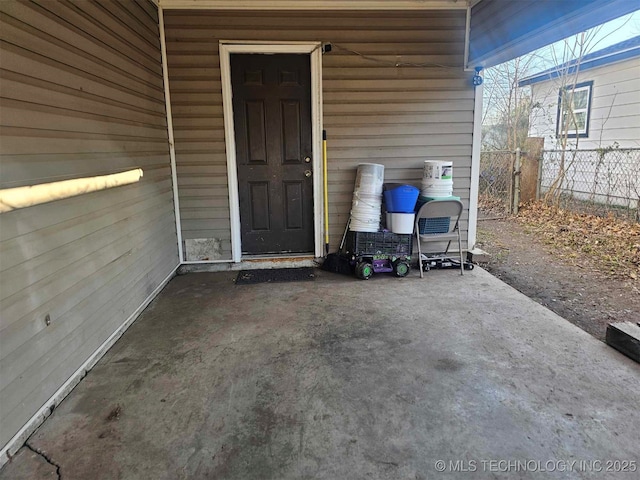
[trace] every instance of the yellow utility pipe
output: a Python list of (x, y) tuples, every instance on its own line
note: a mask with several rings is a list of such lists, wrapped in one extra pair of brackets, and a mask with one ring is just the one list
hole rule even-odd
[(327, 170), (328, 172), (327, 161), (327, 139), (326, 130), (323, 130), (323, 170), (324, 192), (324, 202), (325, 244), (325, 254), (329, 254), (329, 221), (328, 198), (328, 177)]

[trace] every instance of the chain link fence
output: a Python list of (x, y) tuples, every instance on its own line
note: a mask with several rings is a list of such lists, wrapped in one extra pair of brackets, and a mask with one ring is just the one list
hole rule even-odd
[(607, 149), (562, 151), (560, 150), (544, 151), (541, 171), (540, 186), (541, 195), (548, 201), (557, 202), (562, 208), (574, 211), (602, 215), (611, 213), (624, 218), (640, 221), (640, 148), (632, 149), (609, 148)]
[(483, 151), (481, 155), (479, 185), (479, 208), (484, 214), (493, 215), (506, 215), (510, 210), (510, 203), (512, 184), (512, 176), (514, 157), (515, 152), (494, 150), (492, 151)]

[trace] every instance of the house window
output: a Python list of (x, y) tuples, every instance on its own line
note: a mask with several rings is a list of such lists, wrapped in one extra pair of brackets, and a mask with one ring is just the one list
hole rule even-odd
[(588, 137), (593, 81), (576, 84), (575, 87), (570, 86), (561, 88), (559, 92), (557, 135), (561, 136), (566, 134), (569, 138), (584, 137)]

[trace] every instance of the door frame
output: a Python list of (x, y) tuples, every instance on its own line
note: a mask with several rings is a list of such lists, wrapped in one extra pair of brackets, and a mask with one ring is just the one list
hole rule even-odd
[[(323, 226), (322, 219), (324, 218), (322, 144), (322, 42), (283, 42), (230, 41), (221, 40), (219, 44), (220, 64), (221, 73), (227, 171), (230, 210), (232, 262), (242, 262), (240, 210), (239, 200), (234, 121), (233, 112), (230, 55), (234, 53), (261, 54), (309, 54), (311, 69), (311, 101), (312, 151), (314, 218), (314, 257), (321, 257), (323, 249)], [(284, 257), (291, 257), (291, 254), (283, 254)]]

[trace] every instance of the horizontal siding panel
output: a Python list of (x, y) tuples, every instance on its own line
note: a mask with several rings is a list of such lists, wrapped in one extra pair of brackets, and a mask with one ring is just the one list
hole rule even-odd
[[(179, 26), (166, 29), (167, 41), (187, 41), (194, 40), (198, 41), (224, 39), (261, 40), (296, 41), (312, 41), (318, 38), (316, 32), (301, 28), (291, 28), (291, 23), (287, 29), (278, 28), (238, 29), (222, 28), (218, 29), (204, 28), (188, 28)], [(462, 42), (464, 41), (464, 28), (437, 29), (432, 26), (429, 28), (410, 30), (399, 29), (395, 30), (375, 30), (376, 42), (402, 43), (440, 41), (444, 38), (457, 39)], [(323, 40), (339, 43), (344, 42), (364, 42), (370, 39), (372, 34), (371, 29), (350, 29), (323, 30), (324, 35)]]
[(453, 161), (457, 192), (468, 202), (473, 121), (474, 91), (471, 85), (471, 74), (463, 71), (465, 14), (460, 11), (402, 12), (221, 12), (166, 11), (165, 16), (168, 59), (184, 238), (206, 238), (219, 235), (222, 221), (229, 225), (228, 201), (221, 203), (227, 196), (225, 147), (218, 45), (218, 40), (305, 41), (325, 41), (334, 43), (333, 51), (323, 56), (323, 123), (328, 135), (330, 225), (332, 229), (332, 242), (338, 243), (350, 208), (357, 164), (374, 161), (386, 164), (386, 180), (419, 184), (424, 160), (449, 159)]
[[(123, 228), (127, 229), (128, 235), (133, 235), (152, 226), (158, 216), (166, 215), (166, 211), (157, 207), (166, 205), (166, 198), (160, 197), (161, 202), (152, 205), (148, 208), (102, 228), (83, 236), (78, 235), (76, 239), (57, 248), (52, 249), (41, 255), (27, 259), (28, 265), (22, 263), (3, 271), (3, 277), (0, 281), (3, 298), (10, 299), (21, 291), (20, 285), (29, 280), (35, 283), (47, 277), (49, 271), (57, 272), (76, 261), (88, 259), (90, 255), (100, 253), (101, 249), (109, 246), (114, 240), (112, 232)], [(158, 197), (154, 196), (154, 200)]]
[(221, 11), (213, 12), (202, 11), (195, 15), (188, 11), (172, 11), (166, 17), (165, 24), (167, 28), (194, 27), (208, 29), (226, 27), (232, 27), (244, 30), (257, 28), (261, 30), (270, 29), (286, 29), (290, 27), (293, 19), (299, 28), (317, 29), (319, 16), (323, 19), (323, 31), (348, 29), (352, 30), (361, 29), (391, 30), (406, 29), (420, 30), (424, 28), (426, 22), (432, 22), (437, 18), (437, 25), (441, 28), (465, 28), (465, 18), (456, 13), (431, 11), (427, 13), (417, 12), (410, 17), (402, 13), (389, 12), (379, 13), (371, 12), (367, 13), (367, 24), (360, 23), (363, 15), (358, 13), (330, 11), (320, 12), (309, 12), (304, 17), (297, 12), (260, 12), (256, 15), (246, 16), (239, 16), (235, 13)]
[(443, 112), (431, 114), (425, 113), (421, 114), (389, 115), (382, 115), (378, 116), (372, 115), (364, 115), (356, 116), (352, 115), (330, 116), (325, 116), (325, 126), (330, 127), (341, 127), (373, 125), (382, 126), (391, 126), (401, 124), (408, 124), (428, 126), (433, 124), (450, 123), (461, 123), (467, 125), (473, 125), (473, 112), (458, 112), (457, 114), (452, 112)]
[[(144, 299), (145, 290), (140, 290), (139, 285), (148, 285), (166, 273), (166, 257), (170, 255), (171, 247), (156, 252), (165, 258), (147, 258), (142, 269), (146, 271), (132, 278), (129, 268), (105, 286), (104, 291), (116, 290), (121, 293), (116, 297), (110, 295), (93, 299), (94, 304), (102, 301), (100, 310), (84, 321), (94, 328), (86, 328), (67, 338), (35, 363), (14, 383), (0, 393), (0, 402), (2, 406), (2, 421), (0, 427), (3, 431), (19, 428), (20, 424), (16, 419), (24, 416), (40, 406), (48, 397), (50, 388), (63, 384), (70, 374), (64, 366), (69, 364), (80, 365), (122, 322), (114, 313), (113, 305), (118, 304), (118, 313), (130, 312), (139, 306)], [(20, 397), (16, 385), (29, 391), (22, 402)]]
[(224, 219), (218, 219), (202, 218), (190, 219), (186, 218), (181, 220), (183, 221), (185, 230), (193, 230), (200, 229), (216, 231), (217, 230), (223, 231), (230, 227), (228, 220)]
[(394, 82), (390, 82), (386, 79), (381, 80), (377, 79), (353, 79), (355, 80), (333, 79), (323, 80), (323, 89), (327, 91), (337, 90), (348, 91), (404, 91), (406, 92), (432, 90), (453, 92), (465, 89), (469, 87), (469, 80), (465, 78), (461, 79), (456, 78), (452, 79), (444, 79), (440, 78), (426, 82), (422, 79), (399, 79)]
[(468, 112), (468, 101), (463, 100), (455, 100), (448, 102), (444, 101), (438, 102), (423, 102), (393, 103), (384, 103), (368, 104), (364, 103), (352, 104), (345, 102), (338, 104), (324, 104), (324, 114), (328, 116), (347, 115), (385, 115), (441, 112), (449, 114), (454, 114), (454, 112)]
[(120, 119), (115, 119), (96, 114), (73, 112), (75, 111), (40, 105), (36, 103), (5, 100), (0, 100), (0, 106), (3, 113), (1, 121), (3, 126), (16, 127), (47, 130), (54, 126), (56, 131), (63, 130), (67, 132), (84, 133), (93, 133), (103, 135), (128, 136), (143, 137), (163, 141), (167, 136), (166, 126), (155, 124), (143, 124)]
[(344, 132), (342, 128), (332, 127), (327, 127), (328, 135), (333, 145), (333, 139), (337, 139), (366, 136), (387, 137), (394, 137), (398, 135), (426, 135), (453, 134), (468, 134), (471, 125), (468, 123), (399, 123), (388, 125), (351, 125), (347, 132)]
[[(426, 43), (412, 43), (408, 42), (396, 43), (377, 42), (373, 36), (368, 42), (343, 42), (338, 45), (343, 48), (359, 52), (364, 52), (368, 55), (459, 55), (464, 51), (464, 38), (456, 39), (443, 39)], [(167, 52), (169, 56), (186, 54), (193, 55), (209, 54), (217, 56), (219, 51), (218, 44), (207, 40), (191, 40), (179, 39), (181, 40), (167, 44)], [(350, 55), (347, 51), (331, 51), (331, 56)], [(165, 22), (177, 12), (167, 12), (165, 14)], [(316, 26), (321, 22), (316, 21)], [(316, 37), (313, 41), (319, 41)]]
[(419, 147), (412, 147), (402, 144), (393, 147), (367, 148), (350, 148), (346, 147), (340, 148), (332, 148), (331, 152), (334, 159), (356, 159), (366, 163), (366, 159), (383, 159), (391, 157), (396, 158), (420, 158), (429, 159), (446, 158), (454, 156), (466, 156), (471, 154), (471, 145), (466, 146), (452, 145), (433, 147), (427, 149)]
[[(169, 165), (159, 164), (149, 164), (144, 166), (145, 175), (135, 184), (117, 187), (118, 197), (114, 199), (111, 194), (114, 190), (106, 190), (85, 194), (93, 201), (89, 204), (75, 205), (74, 197), (48, 202), (37, 206), (39, 210), (28, 225), (21, 225), (19, 216), (13, 217), (11, 212), (4, 216), (3, 228), (0, 232), (0, 238), (2, 242), (68, 221), (81, 223), (87, 219), (86, 215), (97, 216), (109, 214), (112, 207), (116, 206), (120, 209), (129, 202), (136, 203), (139, 199), (165, 190), (171, 186), (167, 178), (170, 173)], [(28, 172), (29, 166), (23, 164), (25, 176)], [(0, 252), (5, 250), (4, 243), (0, 247)], [(64, 224), (63, 228), (73, 225), (71, 224)]]
[(211, 154), (195, 154), (183, 153), (180, 155), (181, 159), (179, 169), (186, 166), (207, 165), (222, 167), (226, 170), (226, 156), (224, 152)]
[(6, 71), (0, 70), (0, 78), (2, 82), (2, 90), (0, 90), (0, 99), (19, 101), (68, 110), (81, 113), (97, 114), (114, 119), (151, 125), (157, 125), (162, 122), (164, 126), (166, 116), (162, 113), (150, 112), (139, 109), (134, 109), (130, 104), (115, 102), (107, 98), (93, 95), (68, 88), (45, 81), (31, 78), (27, 79), (21, 75)]
[(323, 71), (323, 79), (329, 82), (336, 80), (366, 80), (374, 78), (378, 80), (394, 80), (398, 81), (417, 80), (450, 79), (451, 75), (447, 70), (441, 67), (391, 67), (387, 66), (379, 67), (335, 67), (324, 66)]
[(95, 8), (90, 13), (86, 10), (93, 7), (90, 2), (75, 2), (71, 3), (55, 2), (49, 2), (45, 0), (37, 0), (39, 5), (43, 11), (50, 12), (64, 21), (66, 26), (79, 32), (92, 40), (101, 42), (101, 47), (117, 55), (128, 59), (158, 75), (162, 74), (158, 53), (159, 49), (159, 35), (147, 28), (140, 28), (140, 22), (136, 19), (137, 28), (126, 28), (122, 20), (126, 16), (120, 14), (123, 10), (120, 6), (116, 6), (112, 1), (100, 3), (104, 13)]
[(198, 130), (186, 128), (174, 129), (174, 135), (176, 142), (181, 141), (189, 142), (187, 141), (213, 142), (218, 141), (224, 144), (224, 131), (220, 130), (215, 131), (211, 131), (207, 129), (198, 129)]
[[(0, 322), (0, 332), (3, 332), (7, 325), (18, 322), (25, 316), (30, 314), (39, 308), (44, 312), (47, 308), (46, 303), (75, 285), (82, 282), (89, 277), (94, 269), (100, 267), (103, 260), (107, 264), (116, 260), (125, 254), (129, 255), (132, 244), (127, 241), (132, 223), (130, 220), (126, 225), (118, 225), (125, 227), (115, 232), (124, 238), (124, 246), (128, 248), (125, 252), (117, 250), (117, 240), (113, 238), (109, 245), (99, 252), (95, 253), (73, 269), (67, 266), (58, 270), (38, 282), (32, 280), (33, 290), (22, 290), (10, 296), (3, 298), (0, 304), (0, 308), (3, 312), (3, 318)], [(157, 195), (140, 209), (149, 215), (149, 210), (158, 207), (158, 203), (170, 204), (167, 199)], [(65, 243), (72, 243), (78, 235), (67, 234)], [(104, 233), (106, 235), (113, 234), (109, 226)], [(23, 267), (27, 269), (31, 267), (27, 258), (27, 262)], [(126, 218), (130, 218), (132, 214), (128, 213)], [(139, 221), (144, 219), (140, 216)]]
[[(324, 105), (347, 102), (352, 103), (360, 103), (364, 104), (371, 103), (406, 103), (451, 100), (451, 93), (447, 91), (430, 90), (430, 91), (413, 92), (410, 96), (403, 91), (380, 91), (358, 92), (351, 92), (331, 91), (323, 93), (323, 97)], [(465, 91), (461, 91), (456, 94), (456, 100), (473, 100), (474, 96), (473, 91)]]
[[(0, 216), (0, 253), (2, 257), (0, 285), (0, 441), (3, 447), (51, 396), (142, 303), (175, 268), (178, 261), (157, 17), (152, 4), (113, 2), (50, 2), (39, 0), (35, 2), (0, 2), (0, 29), (1, 127), (0, 158), (2, 186), (35, 185), (54, 181), (115, 173), (141, 167), (145, 175), (136, 183), (11, 211)], [(53, 322), (47, 327), (43, 318), (49, 313)]]
[[(592, 118), (609, 118), (609, 120), (613, 118), (626, 118), (631, 117), (638, 118), (638, 104), (620, 104), (617, 100), (615, 103), (615, 108), (612, 108), (610, 104), (609, 106), (604, 105), (597, 107), (594, 105), (591, 111)], [(640, 90), (638, 94), (640, 96)]]
[[(102, 0), (98, 5), (102, 7), (105, 11), (128, 29), (128, 31), (144, 39), (152, 49), (149, 52), (152, 58), (156, 59), (157, 51), (156, 47), (159, 43), (158, 31), (151, 27), (157, 23), (157, 12), (153, 11), (152, 24), (145, 24), (141, 29), (141, 24), (138, 17), (143, 16), (147, 13), (134, 1), (118, 0)], [(131, 45), (139, 49), (147, 49), (148, 47), (142, 43), (138, 47), (139, 42), (137, 38)], [(94, 17), (98, 18), (96, 14)]]
[(92, 72), (89, 68), (82, 70), (71, 67), (65, 64), (56, 62), (50, 59), (45, 55), (36, 54), (22, 47), (0, 42), (3, 48), (1, 69), (40, 79), (50, 79), (54, 83), (69, 87), (98, 96), (107, 98), (152, 112), (163, 113), (164, 105), (163, 99), (145, 96), (134, 90), (102, 78)]
[[(166, 193), (170, 188), (170, 181), (166, 179), (159, 183), (143, 187), (134, 186), (118, 187), (118, 198), (114, 198), (111, 191), (96, 192), (88, 195), (92, 202), (88, 205), (76, 205), (77, 197), (28, 208), (49, 207), (41, 209), (43, 213), (25, 210), (11, 212), (4, 214), (3, 231), (10, 231), (23, 230), (20, 235), (9, 239), (3, 239), (0, 249), (4, 257), (1, 268), (4, 270), (45, 253), (50, 249), (65, 245), (82, 233), (91, 233), (136, 213), (136, 209), (144, 209), (146, 201), (155, 201), (154, 197)], [(18, 212), (30, 212), (34, 216), (30, 224), (32, 229), (25, 231), (25, 226), (21, 225)], [(54, 212), (50, 217), (44, 215), (48, 210)]]
[(222, 176), (226, 178), (227, 174), (227, 170), (226, 165), (213, 165), (208, 161), (204, 162), (200, 162), (188, 165), (183, 162), (178, 170), (178, 173), (187, 176), (196, 174)]
[(192, 210), (201, 209), (205, 210), (210, 209), (222, 209), (228, 211), (229, 207), (228, 195), (217, 195), (187, 196), (181, 195), (181, 208), (184, 212), (188, 212)]
[[(15, 25), (60, 46), (78, 54), (96, 57), (93, 61), (109, 64), (116, 68), (126, 71), (130, 66), (131, 72), (139, 72), (144, 78), (149, 71), (153, 74), (162, 74), (153, 56), (140, 55), (123, 36), (114, 42), (109, 43), (110, 32), (93, 31), (93, 35), (84, 31), (79, 26), (90, 22), (76, 13), (73, 8), (60, 2), (40, 2), (40, 6), (35, 2), (26, 3), (13, 2), (5, 9), (6, 15), (14, 21), (8, 20)], [(59, 15), (71, 15), (73, 19), (63, 20)], [(149, 44), (149, 52), (153, 51), (155, 47)], [(146, 63), (148, 72), (141, 68)], [(132, 60), (137, 64), (133, 66), (129, 65)], [(134, 43), (139, 39), (133, 38)]]
[[(455, 135), (443, 134), (438, 135), (409, 135), (387, 136), (365, 136), (342, 138), (337, 138), (332, 141), (333, 147), (336, 149), (346, 148), (389, 147), (398, 149), (412, 146), (428, 147), (458, 145), (471, 145), (471, 134), (459, 134)], [(426, 150), (420, 150), (423, 155)], [(401, 142), (401, 147), (398, 146), (398, 142)]]
[[(106, 273), (111, 270), (126, 270), (130, 258), (138, 258), (137, 254), (152, 237), (163, 237), (163, 231), (170, 227), (171, 219), (167, 214), (168, 207), (155, 207), (156, 212), (153, 208), (146, 211), (147, 215), (153, 222), (140, 222), (141, 226), (137, 231), (127, 232), (127, 237), (111, 238), (111, 242), (99, 250), (87, 253), (86, 258), (81, 258), (59, 269), (59, 274), (52, 275), (34, 283), (38, 289), (38, 298), (19, 298), (8, 310), (22, 302), (25, 306), (19, 313), (26, 313), (19, 320), (2, 329), (2, 333), (0, 358), (7, 358), (17, 350), (21, 356), (25, 354), (20, 347), (30, 340), (30, 346), (41, 352), (42, 341), (49, 345), (58, 343), (61, 339), (55, 335), (60, 329), (52, 330), (47, 328), (43, 321), (44, 314), (49, 313), (53, 322), (57, 321), (64, 326), (80, 299), (91, 297), (105, 283)], [(8, 360), (1, 365), (8, 365), (10, 369), (26, 368), (23, 363), (19, 366)], [(2, 371), (1, 389), (13, 379), (6, 378), (6, 371)], [(40, 306), (38, 311), (28, 310), (35, 303)], [(29, 325), (31, 329), (26, 329), (24, 325)], [(95, 271), (99, 275), (91, 275)]]
[(0, 133), (2, 137), (3, 151), (10, 155), (25, 154), (72, 154), (88, 152), (102, 153), (107, 152), (121, 153), (128, 152), (156, 152), (165, 150), (167, 145), (157, 143), (157, 139), (150, 139), (146, 137), (139, 137), (119, 135), (78, 133), (52, 129), (32, 129), (16, 127), (0, 127)]
[(145, 71), (141, 72), (134, 66), (130, 67), (132, 71), (138, 74), (131, 73), (101, 60), (93, 55), (83, 52), (69, 44), (58, 42), (51, 36), (45, 34), (41, 39), (35, 36), (35, 29), (22, 30), (18, 22), (12, 19), (2, 16), (4, 21), (0, 23), (0, 39), (14, 45), (23, 46), (36, 55), (45, 56), (56, 62), (63, 64), (71, 68), (108, 81), (118, 86), (126, 88), (153, 99), (162, 100), (163, 92), (145, 79), (151, 76)]

